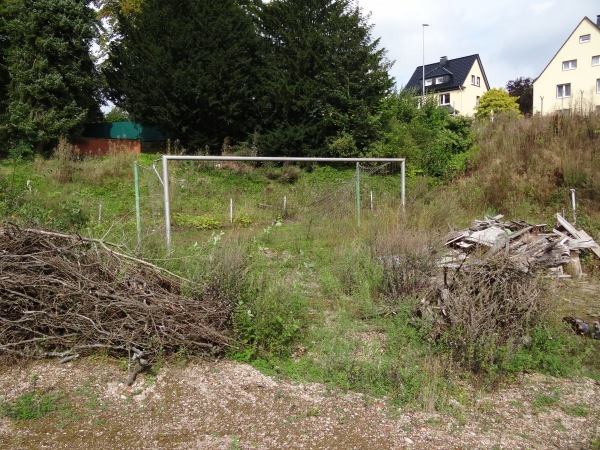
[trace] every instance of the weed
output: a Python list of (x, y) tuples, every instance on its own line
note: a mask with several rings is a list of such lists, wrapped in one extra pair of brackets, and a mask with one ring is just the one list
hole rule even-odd
[(38, 419), (56, 411), (60, 411), (65, 410), (66, 404), (62, 402), (63, 396), (60, 394), (41, 393), (38, 389), (33, 391), (23, 394), (13, 401), (0, 404), (0, 410), (3, 415), (13, 420), (29, 420)]
[(589, 413), (589, 409), (588, 405), (584, 404), (578, 404), (576, 405), (565, 405), (561, 406), (562, 410), (567, 414), (574, 417), (587, 417)]
[(306, 320), (306, 306), (301, 296), (286, 286), (277, 286), (270, 285), (264, 286), (253, 296), (239, 302), (234, 313), (234, 325), (241, 340), (245, 344), (243, 349), (232, 354), (236, 360), (247, 361), (267, 357), (289, 356), (294, 343), (298, 338)]
[(217, 229), (221, 227), (220, 221), (212, 217), (208, 216), (196, 216), (185, 214), (179, 213), (173, 214), (173, 223), (180, 226), (191, 227), (196, 228), (200, 230), (212, 230)]
[(240, 450), (241, 448), (240, 444), (239, 443), (239, 437), (235, 435), (232, 437), (228, 447), (231, 450)]
[(91, 423), (93, 427), (105, 427), (106, 423), (107, 423), (105, 419), (93, 419)]
[(536, 394), (532, 404), (534, 408), (534, 412), (537, 414), (547, 411), (548, 408), (554, 406), (558, 403), (560, 399), (560, 395), (558, 389), (554, 389), (548, 394), (544, 393), (540, 393)]

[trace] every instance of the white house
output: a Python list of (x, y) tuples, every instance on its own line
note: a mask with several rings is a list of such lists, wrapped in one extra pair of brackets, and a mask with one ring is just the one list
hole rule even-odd
[(533, 82), (533, 112), (545, 115), (556, 112), (575, 112), (585, 114), (593, 112), (600, 112), (600, 14), (595, 23), (587, 17), (582, 20), (538, 77)]
[[(425, 65), (425, 94), (436, 93), (440, 105), (445, 106), (451, 111), (462, 115), (471, 116), (475, 114), (475, 108), (479, 103), (479, 99), (490, 87), (480, 58), (478, 54), (452, 59), (441, 57), (439, 62)], [(423, 66), (418, 66), (404, 89), (413, 89), (417, 95), (422, 95), (423, 85)]]

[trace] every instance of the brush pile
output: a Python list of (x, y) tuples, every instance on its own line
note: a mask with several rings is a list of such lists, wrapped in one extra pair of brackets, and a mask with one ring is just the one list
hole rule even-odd
[(232, 305), (222, 301), (218, 292), (200, 289), (194, 298), (183, 296), (181, 283), (163, 275), (158, 268), (117, 251), (113, 251), (102, 241), (37, 230), (23, 230), (13, 227), (0, 229), (0, 354), (29, 358), (58, 357), (73, 357), (101, 349), (113, 354), (125, 355), (134, 352), (141, 352), (152, 361), (160, 351), (166, 354), (183, 349), (190, 352), (217, 351), (232, 344), (229, 328)]

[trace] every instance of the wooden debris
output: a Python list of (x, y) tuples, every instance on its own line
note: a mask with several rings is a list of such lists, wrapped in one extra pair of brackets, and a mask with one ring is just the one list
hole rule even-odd
[(590, 244), (588, 248), (599, 258), (600, 258), (600, 246), (583, 230), (579, 230), (578, 233), (581, 239), (587, 240)]
[(492, 217), (485, 216), (484, 220), (474, 220), (468, 230), (459, 230), (447, 239), (446, 246), (454, 248), (456, 253), (444, 257), (438, 264), (443, 267), (455, 268), (464, 263), (464, 258), (458, 258), (457, 253), (467, 255), (479, 249), (488, 249), (484, 254), (475, 259), (486, 260), (501, 252), (525, 272), (541, 269), (548, 269), (561, 267), (572, 262), (580, 251), (591, 251), (600, 258), (600, 246), (583, 230), (578, 230), (558, 213), (556, 228), (551, 231), (546, 230), (546, 224), (533, 224), (520, 220), (502, 221), (503, 216), (499, 215)]

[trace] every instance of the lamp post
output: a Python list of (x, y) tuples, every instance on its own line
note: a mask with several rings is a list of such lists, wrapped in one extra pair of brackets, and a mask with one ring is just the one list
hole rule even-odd
[(424, 33), (425, 27), (429, 26), (429, 24), (422, 24), (423, 47), (423, 52), (422, 77), (422, 104), (424, 103), (425, 95), (425, 42)]

